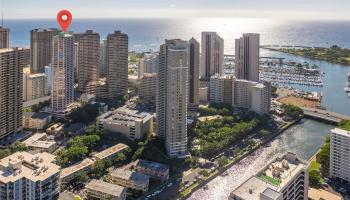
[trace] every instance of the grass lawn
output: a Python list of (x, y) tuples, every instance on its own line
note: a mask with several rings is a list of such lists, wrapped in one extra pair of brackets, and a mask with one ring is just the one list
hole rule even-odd
[(276, 186), (278, 186), (281, 182), (281, 181), (272, 177), (261, 174), (259, 177), (268, 182)]

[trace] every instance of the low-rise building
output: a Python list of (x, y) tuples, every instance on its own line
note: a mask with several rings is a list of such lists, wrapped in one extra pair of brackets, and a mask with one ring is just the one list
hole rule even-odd
[(137, 191), (146, 192), (148, 191), (149, 181), (149, 176), (136, 172), (133, 172), (129, 170), (120, 169), (116, 169), (111, 172), (109, 176), (110, 182), (114, 183), (127, 188), (133, 191)]
[(287, 153), (281, 158), (276, 159), (261, 171), (257, 175), (252, 177), (245, 182), (233, 191), (230, 195), (230, 199), (235, 200), (304, 200), (308, 200), (308, 174), (307, 165), (305, 162), (298, 159), (295, 154)]
[(338, 128), (334, 128), (336, 129), (331, 130), (330, 145), (330, 177), (339, 181), (345, 184), (350, 185), (350, 131), (343, 130)]
[(23, 118), (22, 122), (23, 126), (23, 128), (30, 129), (40, 129), (40, 130), (44, 129), (46, 125), (50, 123), (52, 121), (52, 117), (50, 114), (38, 112), (24, 112), (22, 118)]
[(128, 148), (130, 146), (120, 143), (116, 145), (115, 145), (100, 152), (94, 155), (93, 158), (96, 160), (101, 160), (112, 159), (120, 152), (122, 152)]
[(308, 199), (311, 200), (344, 200), (344, 198), (340, 195), (338, 195), (336, 194), (323, 189), (321, 189), (309, 188), (308, 193)]
[(79, 163), (66, 168), (61, 169), (60, 178), (61, 187), (65, 187), (68, 183), (74, 179), (79, 172), (88, 172), (91, 170), (94, 163), (95, 162), (91, 159), (87, 158), (85, 159)]
[(132, 110), (124, 107), (116, 110), (108, 112), (104, 114), (99, 117), (99, 127), (110, 132), (115, 133), (119, 133), (124, 135), (130, 139), (134, 140), (143, 138), (145, 134), (152, 133), (153, 129), (153, 115), (149, 113), (137, 111), (138, 110)]
[(162, 181), (168, 180), (169, 178), (169, 166), (164, 164), (158, 163), (140, 159), (135, 162), (135, 166), (134, 167), (136, 171), (142, 174), (150, 176), (151, 178), (158, 179)]
[(49, 140), (46, 133), (37, 133), (35, 134), (24, 141), (22, 142), (31, 150), (36, 150), (42, 152), (47, 152), (51, 153), (55, 151), (57, 148), (57, 144), (55, 141), (51, 140)]
[(48, 199), (57, 200), (59, 196), (58, 183), (60, 168), (58, 165), (54, 164), (55, 156), (44, 152), (33, 155), (27, 152), (18, 152), (0, 160), (0, 199)]
[(46, 129), (46, 133), (50, 135), (55, 135), (63, 133), (64, 129), (64, 124), (59, 123), (55, 123), (57, 124), (54, 124)]
[(121, 186), (106, 182), (100, 180), (92, 179), (85, 187), (85, 194), (88, 199), (95, 199), (104, 200), (108, 199), (119, 200), (125, 200), (126, 198), (126, 188)]

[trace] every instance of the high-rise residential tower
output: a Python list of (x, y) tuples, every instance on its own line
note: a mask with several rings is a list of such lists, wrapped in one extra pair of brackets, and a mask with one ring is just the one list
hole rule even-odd
[(48, 86), (47, 75), (44, 73), (31, 74), (30, 71), (30, 67), (25, 67), (23, 70), (23, 99), (24, 101), (28, 101), (44, 97), (48, 95)]
[(200, 46), (198, 42), (193, 38), (189, 41), (189, 91), (189, 95), (188, 100), (189, 105), (187, 106), (190, 108), (198, 107), (199, 103), (199, 50)]
[(107, 67), (107, 83), (108, 93), (109, 99), (113, 99), (119, 96), (123, 96), (123, 95), (127, 94), (128, 86), (128, 35), (123, 33), (120, 31), (115, 31), (115, 32), (107, 36), (107, 47), (106, 51)]
[(260, 36), (259, 34), (251, 33), (245, 33), (240, 39), (236, 39), (235, 42), (235, 75), (237, 79), (241, 79), (253, 81), (258, 82), (259, 80), (259, 56), (260, 40)]
[(62, 32), (53, 38), (53, 46), (52, 67), (51, 71), (52, 75), (52, 81), (51, 102), (52, 110), (54, 115), (58, 116), (62, 116), (66, 115), (67, 108), (70, 106), (74, 99), (74, 77), (73, 60), (73, 56), (74, 40), (72, 34)]
[(34, 73), (42, 73), (45, 71), (44, 68), (51, 63), (52, 53), (52, 43), (53, 37), (59, 33), (59, 30), (54, 28), (50, 28), (48, 29), (35, 29), (30, 32), (30, 43), (31, 55), (30, 53), (31, 61), (31, 72)]
[(161, 45), (159, 59), (160, 59), (158, 75), (157, 96), (157, 133), (159, 137), (163, 137), (165, 139), (166, 149), (169, 157), (182, 157), (187, 155), (187, 114), (188, 92), (189, 45), (187, 41), (177, 39), (173, 40), (166, 40), (165, 44)]
[(21, 130), (22, 126), (22, 104), (23, 95), (22, 86), (23, 78), (24, 56), (22, 49), (16, 48), (18, 49), (0, 49), (0, 138), (4, 137), (17, 132)]
[(100, 61), (100, 36), (98, 33), (94, 33), (92, 30), (88, 30), (84, 33), (74, 34), (76, 46), (77, 55), (76, 57), (77, 73), (78, 87), (79, 91), (86, 93), (87, 91), (86, 89), (89, 82), (97, 81), (99, 77)]
[(0, 27), (0, 49), (5, 48), (9, 48), (9, 35), (10, 29), (5, 28), (1, 26)]
[(330, 160), (329, 173), (329, 177), (337, 180), (345, 185), (350, 185), (350, 161), (349, 163), (350, 155), (350, 131), (345, 130), (337, 128), (336, 128), (332, 130), (331, 129), (330, 142)]
[(211, 75), (218, 74), (221, 76), (223, 75), (224, 55), (224, 40), (215, 32), (202, 32), (201, 55), (201, 70), (200, 75), (202, 79), (203, 79), (209, 80)]

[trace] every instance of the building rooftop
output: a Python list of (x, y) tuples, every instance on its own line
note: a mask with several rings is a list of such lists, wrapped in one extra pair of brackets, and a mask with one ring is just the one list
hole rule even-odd
[(296, 155), (291, 153), (287, 153), (283, 158), (278, 158), (276, 159), (260, 172), (257, 176), (270, 184), (275, 186), (279, 186), (280, 188), (284, 188), (285, 185), (289, 183), (292, 178), (305, 167), (304, 163), (300, 162), (296, 157)]
[(339, 128), (335, 128), (330, 131), (333, 133), (338, 134), (343, 136), (350, 137), (350, 131), (347, 131)]
[(252, 177), (232, 192), (230, 196), (237, 196), (243, 199), (249, 200), (252, 199), (260, 199), (260, 192), (270, 197), (274, 197), (287, 186), (290, 181), (302, 170), (305, 170), (305, 164), (297, 158), (295, 154), (291, 153), (287, 153), (281, 158), (277, 158), (255, 176)]
[(56, 28), (37, 28), (39, 29), (34, 29), (30, 31), (32, 32), (41, 32), (56, 31), (60, 31)]
[(22, 178), (25, 178), (33, 181), (33, 182), (46, 180), (48, 178), (54, 175), (59, 173), (60, 169), (59, 165), (53, 164), (55, 156), (51, 154), (47, 153), (38, 153), (34, 155), (27, 152), (18, 152), (0, 160), (0, 182), (5, 183), (14, 182)]
[(124, 149), (128, 148), (128, 145), (127, 145), (120, 143), (118, 144), (113, 146), (98, 153), (93, 156), (95, 158), (102, 160), (112, 155), (124, 150)]
[(99, 180), (93, 179), (84, 187), (87, 189), (89, 189), (94, 191), (98, 191), (102, 193), (110, 195), (116, 197), (120, 197), (122, 194), (126, 189), (127, 188), (117, 185), (113, 184)]
[(35, 74), (31, 74), (30, 73), (29, 78), (33, 78), (46, 77), (46, 74), (44, 73), (39, 73)]
[(100, 117), (100, 121), (103, 121), (104, 123), (115, 124), (123, 126), (135, 126), (135, 122), (138, 121), (143, 121), (145, 122), (153, 118), (153, 115), (149, 113), (143, 112), (141, 112), (137, 110), (133, 110), (126, 108), (123, 107), (118, 109), (117, 110), (108, 112), (101, 116)]
[(129, 170), (121, 169), (114, 169), (110, 174), (111, 177), (114, 177), (125, 180), (129, 180), (133, 182), (138, 185), (148, 185), (149, 181), (149, 176), (141, 174), (142, 173), (134, 172)]
[(47, 113), (35, 112), (26, 112), (22, 114), (24, 115), (23, 116), (32, 118), (33, 119), (45, 119), (51, 115)]
[(257, 178), (258, 177), (253, 176), (237, 188), (231, 193), (231, 196), (236, 196), (242, 199), (247, 200), (256, 200), (260, 199), (260, 194), (264, 192), (267, 189), (271, 187), (272, 190), (278, 189), (274, 186), (272, 186), (266, 182), (261, 179)]
[(145, 160), (141, 159), (136, 162), (136, 167), (140, 167), (154, 170), (159, 171), (165, 171), (169, 170), (169, 166), (164, 164), (159, 163)]
[(25, 146), (39, 148), (43, 148), (47, 149), (55, 145), (56, 145), (56, 143), (55, 141), (51, 141), (47, 140), (47, 134), (45, 133), (36, 133), (23, 142), (23, 143), (27, 145)]
[(75, 173), (78, 171), (85, 169), (93, 165), (94, 161), (88, 158), (85, 159), (79, 163), (63, 169), (61, 170), (60, 177), (62, 179)]
[(343, 198), (339, 195), (332, 193), (322, 189), (315, 189), (310, 187), (308, 191), (308, 198), (311, 200), (319, 200), (323, 199), (328, 200), (343, 200)]

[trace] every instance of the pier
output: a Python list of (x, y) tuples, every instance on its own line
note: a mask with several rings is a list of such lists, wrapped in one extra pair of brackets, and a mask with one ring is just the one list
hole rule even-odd
[(317, 109), (311, 108), (307, 108), (303, 107), (304, 115), (307, 118), (313, 119), (325, 122), (332, 124), (337, 124), (343, 120), (350, 120), (350, 116), (344, 115), (337, 113), (324, 110)]

